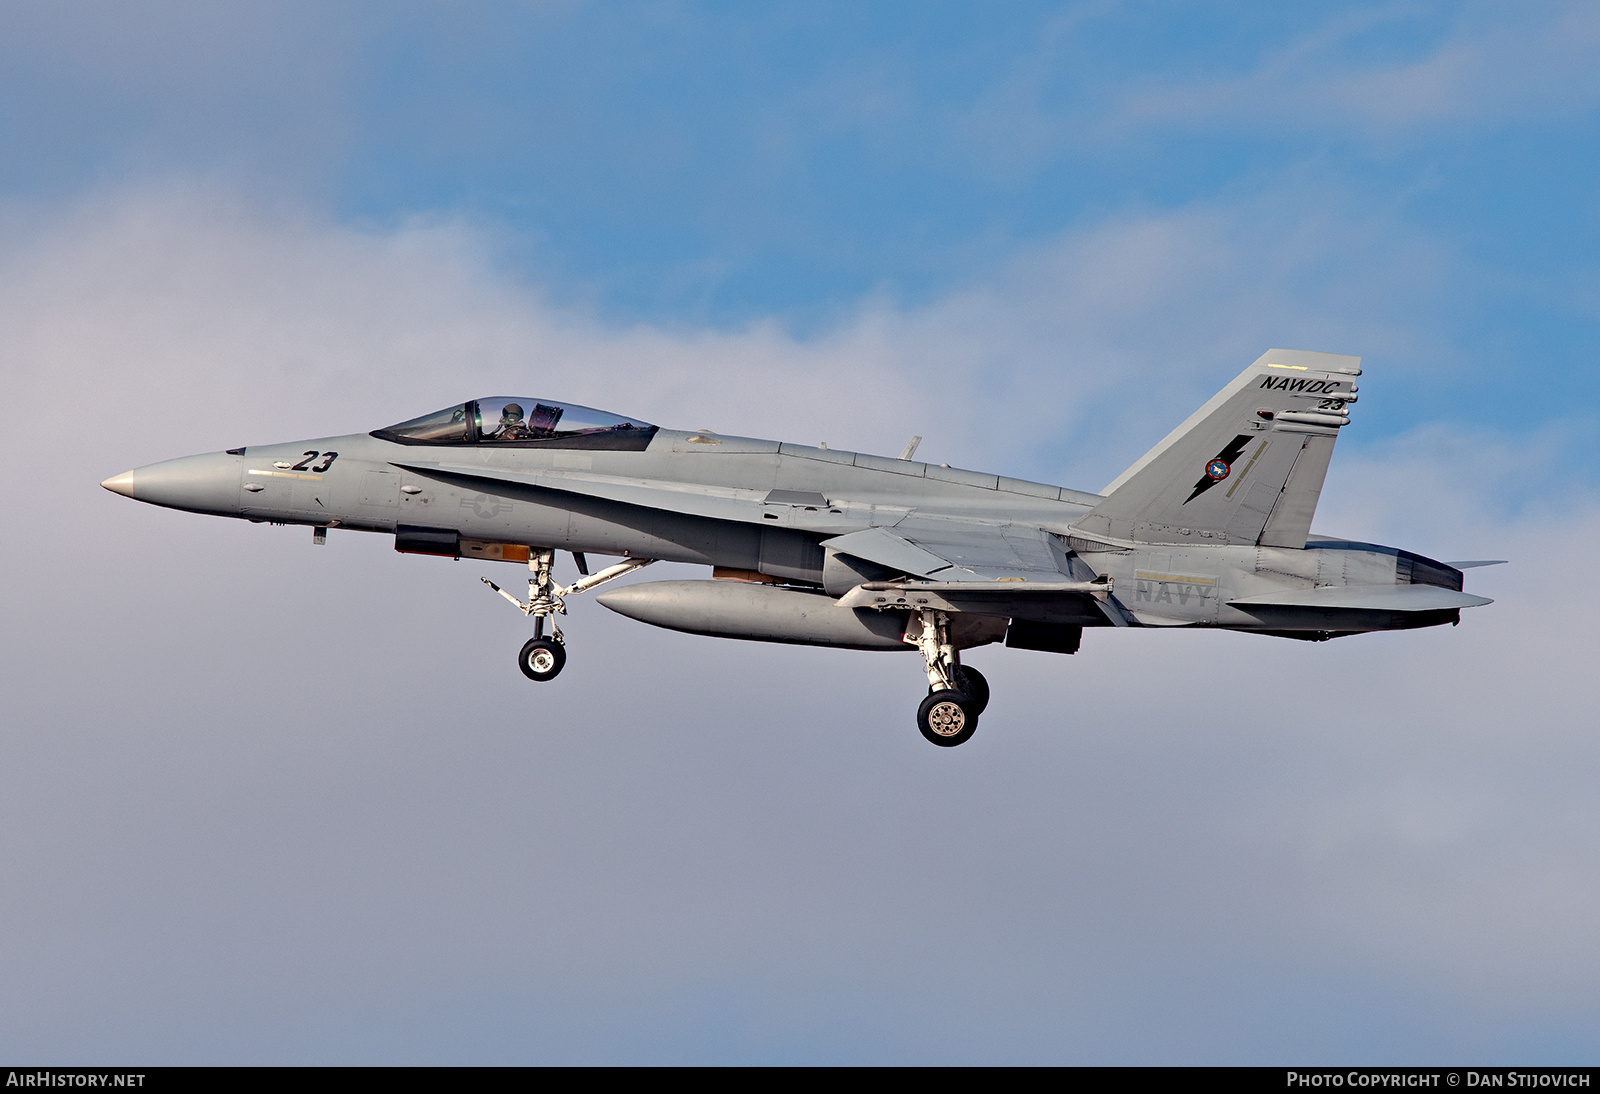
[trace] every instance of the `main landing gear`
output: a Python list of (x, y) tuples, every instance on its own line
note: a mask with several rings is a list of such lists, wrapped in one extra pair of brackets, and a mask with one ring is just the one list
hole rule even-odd
[[(552, 577), (554, 548), (531, 548), (529, 554), (529, 596), (526, 604), (486, 578), (480, 579), (527, 615), (534, 617), (534, 637), (525, 643), (518, 655), (518, 666), (526, 677), (537, 682), (551, 681), (560, 673), (566, 662), (565, 638), (554, 617), (566, 614), (564, 598), (584, 592), (650, 564), (655, 560), (629, 558), (596, 574), (583, 576), (570, 586), (558, 587)], [(545, 637), (545, 623), (548, 618), (552, 635)]]
[(990, 693), (987, 681), (976, 669), (960, 665), (959, 654), (950, 641), (948, 614), (937, 610), (922, 609), (911, 618), (903, 640), (916, 646), (923, 655), (927, 666), (929, 693), (919, 706), (917, 714), (918, 729), (926, 739), (939, 746), (952, 747), (966, 742), (975, 732), (979, 716), (988, 704)]

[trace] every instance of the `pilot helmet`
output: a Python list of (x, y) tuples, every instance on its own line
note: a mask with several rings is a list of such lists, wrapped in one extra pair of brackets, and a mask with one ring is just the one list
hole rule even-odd
[(524, 412), (519, 403), (512, 402), (505, 405), (502, 411), (502, 419), (512, 421), (521, 421), (524, 417)]

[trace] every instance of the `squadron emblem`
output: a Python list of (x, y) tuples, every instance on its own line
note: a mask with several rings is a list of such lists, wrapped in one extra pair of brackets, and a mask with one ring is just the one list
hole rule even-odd
[(1204, 473), (1194, 485), (1193, 490), (1183, 504), (1186, 504), (1213, 487), (1230, 475), (1232, 463), (1236, 461), (1254, 438), (1249, 434), (1241, 434), (1236, 436), (1205, 465)]

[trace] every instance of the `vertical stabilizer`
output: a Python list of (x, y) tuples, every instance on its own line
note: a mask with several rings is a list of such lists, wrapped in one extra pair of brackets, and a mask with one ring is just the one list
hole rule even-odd
[(1339, 430), (1349, 419), (1349, 406), (1355, 402), (1361, 358), (1316, 352), (1274, 349), (1266, 353), (1106, 488), (1106, 498), (1075, 526), (1086, 535), (1144, 543), (1228, 543), (1303, 548)]

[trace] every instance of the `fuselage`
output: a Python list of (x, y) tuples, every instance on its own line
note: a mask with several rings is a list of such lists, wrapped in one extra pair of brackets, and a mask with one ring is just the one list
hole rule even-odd
[[(642, 448), (619, 450), (550, 447), (418, 446), (363, 433), (230, 450), (150, 465), (107, 481), (107, 487), (139, 500), (179, 509), (257, 521), (389, 534), (400, 550), (522, 562), (532, 546), (694, 564), (843, 594), (863, 576), (831, 566), (823, 540), (868, 528), (893, 528), (908, 517), (960, 519), (1004, 534), (1008, 527), (1042, 530), (1056, 539), (1065, 569), (1110, 579), (1131, 623), (1152, 626), (1209, 626), (1307, 637), (1454, 622), (1459, 611), (1408, 612), (1239, 607), (1228, 602), (1289, 589), (1414, 584), (1461, 589), (1461, 571), (1408, 552), (1379, 545), (1313, 536), (1302, 549), (1204, 542), (1152, 546), (1086, 538), (1073, 526), (1103, 498), (1098, 494), (921, 462), (764, 440), (657, 429)], [(681, 487), (688, 512), (624, 501), (630, 481)], [(718, 519), (700, 502), (760, 494), (759, 519)], [(1088, 606), (1074, 619), (1055, 607), (1052, 622), (1110, 626), (1107, 615)], [(476, 467), (500, 476), (494, 483), (471, 476)], [(613, 496), (596, 496), (588, 486), (603, 481)], [(508, 474), (540, 483), (505, 481)]]
[[(710, 567), (712, 580), (648, 580), (606, 590), (596, 600), (620, 615), (667, 629), (712, 637), (920, 654), (929, 691), (916, 710), (919, 732), (943, 748), (969, 740), (991, 696), (982, 673), (961, 661), (962, 651), (990, 644), (1058, 654), (1077, 653), (1087, 627), (1221, 628), (1310, 640), (1458, 622), (1460, 609), (1491, 602), (1463, 591), (1461, 569), (1393, 548), (1311, 534), (1310, 527), (1337, 436), (1358, 397), (1359, 358), (1276, 348), (1263, 355), (1099, 494), (912, 460), (915, 443), (899, 458), (709, 433), (675, 431), (595, 408), (537, 398), (498, 396), (474, 399), (368, 433), (237, 449), (138, 468), (102, 484), (139, 501), (262, 522), (313, 525), (319, 543), (332, 528), (389, 534), (400, 552), (526, 564), (527, 599), (482, 579), (533, 621), (533, 635), (518, 652), (518, 669), (535, 683), (554, 680), (566, 662), (565, 602), (660, 560)], [(580, 578), (564, 585), (554, 575), (557, 551), (570, 551)], [(590, 572), (589, 555), (622, 556), (622, 561)]]

